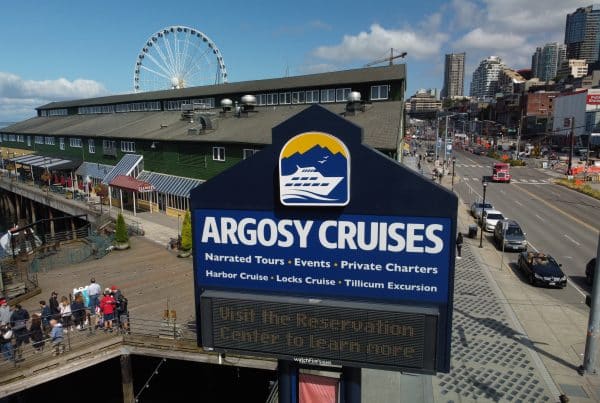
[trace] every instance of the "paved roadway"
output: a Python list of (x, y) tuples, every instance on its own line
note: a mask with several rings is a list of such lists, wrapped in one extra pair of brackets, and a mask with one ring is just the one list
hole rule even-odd
[[(563, 265), (563, 269), (570, 279), (568, 287), (564, 290), (546, 289), (545, 292), (566, 303), (572, 303), (581, 306), (580, 302), (591, 289), (585, 282), (585, 265), (596, 253), (600, 223), (600, 201), (553, 183), (554, 177), (546, 170), (527, 167), (511, 167), (512, 183), (488, 183), (485, 200), (490, 202), (507, 217), (518, 221), (526, 233), (531, 249), (544, 252), (553, 256)], [(482, 177), (491, 175), (491, 166), (495, 160), (463, 151), (456, 151), (455, 190), (467, 204), (464, 208), (469, 208), (471, 202), (482, 198)], [(516, 266), (517, 253), (505, 253), (504, 257), (514, 272), (518, 274)], [(490, 233), (483, 233), (490, 242), (492, 238)]]

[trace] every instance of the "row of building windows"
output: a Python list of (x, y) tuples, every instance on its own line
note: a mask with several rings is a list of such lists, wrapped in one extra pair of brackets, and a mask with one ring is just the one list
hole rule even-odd
[[(116, 140), (103, 140), (102, 146), (104, 154), (109, 155), (116, 155)], [(226, 161), (225, 147), (212, 147), (212, 160), (222, 162)], [(136, 148), (135, 141), (120, 141), (120, 148), (123, 153), (136, 153)], [(3, 133), (0, 137), (0, 141), (25, 142), (25, 136)], [(55, 138), (48, 136), (44, 137), (36, 135), (34, 141), (38, 144), (55, 145)], [(82, 139), (72, 137), (68, 139), (70, 148), (82, 148), (84, 144)], [(89, 154), (96, 154), (95, 139), (87, 139), (88, 147)], [(243, 159), (249, 158), (259, 151), (259, 149), (243, 149)], [(59, 146), (60, 150), (65, 150), (65, 138), (59, 137)], [(31, 137), (27, 136), (28, 145), (31, 145)]]
[[(201, 105), (205, 108), (211, 109), (215, 107), (215, 98), (200, 98), (198, 99), (185, 99), (162, 101), (153, 101), (130, 103), (125, 103), (113, 105), (89, 106), (84, 106), (78, 107), (78, 114), (99, 114), (132, 112), (151, 111), (158, 111), (162, 110), (175, 111), (182, 110), (182, 105)], [(257, 105), (262, 106), (298, 104), (346, 102), (351, 91), (351, 88), (335, 88), (331, 89), (257, 94)], [(377, 85), (371, 86), (370, 95), (370, 100), (388, 100), (390, 85)], [(41, 116), (45, 117), (50, 116), (67, 116), (68, 110), (64, 108), (56, 109), (41, 110)]]

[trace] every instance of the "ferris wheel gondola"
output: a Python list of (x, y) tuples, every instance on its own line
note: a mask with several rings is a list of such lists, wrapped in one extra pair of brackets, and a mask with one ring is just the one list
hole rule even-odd
[(213, 41), (199, 30), (183, 26), (170, 26), (155, 33), (148, 39), (137, 57), (134, 72), (134, 91), (138, 92), (185, 88), (204, 85), (227, 83), (227, 73), (221, 52)]

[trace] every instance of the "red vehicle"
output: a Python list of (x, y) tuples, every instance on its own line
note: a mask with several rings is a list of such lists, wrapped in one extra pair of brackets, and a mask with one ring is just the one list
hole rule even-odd
[(494, 163), (493, 166), (492, 177), (492, 181), (497, 182), (504, 182), (509, 183), (511, 179), (511, 176), (509, 171), (510, 167), (510, 163)]

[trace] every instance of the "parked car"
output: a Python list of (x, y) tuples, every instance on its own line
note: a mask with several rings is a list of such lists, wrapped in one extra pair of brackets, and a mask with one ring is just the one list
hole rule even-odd
[(561, 269), (562, 265), (549, 255), (537, 252), (521, 252), (518, 259), (518, 267), (523, 273), (532, 285), (543, 285), (561, 288), (566, 287), (567, 281), (567, 277)]
[(483, 225), (482, 223), (483, 230), (490, 232), (494, 231), (495, 228), (498, 221), (506, 219), (505, 218), (501, 211), (490, 209), (492, 210), (484, 209), (481, 220), (482, 219)]
[(585, 273), (586, 277), (586, 279), (589, 285), (593, 285), (596, 263), (596, 258), (592, 258), (586, 265)]
[(508, 219), (498, 221), (494, 230), (494, 241), (499, 249), (507, 250), (526, 251), (528, 247), (528, 244), (526, 239), (526, 235), (522, 230), (517, 221)]
[[(476, 201), (471, 204), (470, 211), (472, 216), (477, 219), (481, 216), (481, 212), (483, 208), (483, 203), (478, 201)], [(486, 202), (485, 205), (485, 209), (488, 210), (494, 209), (491, 203)]]

